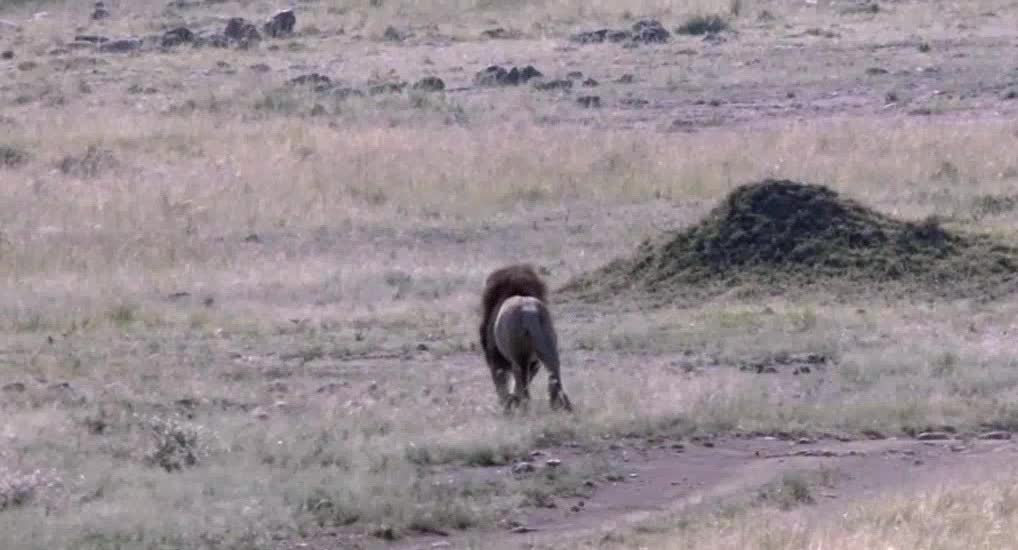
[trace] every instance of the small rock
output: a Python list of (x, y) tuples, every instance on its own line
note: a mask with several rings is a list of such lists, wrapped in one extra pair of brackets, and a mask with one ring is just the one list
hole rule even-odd
[(992, 431), (990, 432), (986, 432), (979, 435), (978, 438), (984, 440), (1010, 440), (1012, 436), (1010, 432), (1004, 431)]
[(251, 411), (251, 415), (256, 418), (261, 420), (265, 420), (270, 417), (269, 413), (261, 407), (256, 407)]
[(1018, 90), (1009, 90), (1003, 94), (1003, 99), (1008, 100), (1018, 99)]
[(347, 383), (341, 383), (333, 382), (324, 385), (320, 387), (316, 390), (316, 393), (323, 394), (327, 393), (332, 394), (338, 392), (341, 388), (349, 386)]
[(229, 19), (223, 32), (223, 36), (230, 40), (243, 44), (247, 44), (251, 42), (259, 41), (261, 37), (255, 25), (242, 18), (235, 17)]
[(599, 29), (599, 30), (583, 32), (571, 36), (569, 40), (582, 44), (588, 44), (608, 42), (622, 42), (633, 38), (632, 34), (626, 31), (606, 29)]
[(633, 83), (635, 79), (634, 75), (627, 73), (619, 77), (615, 82), (620, 83), (626, 84)]
[(586, 108), (599, 108), (601, 105), (600, 96), (583, 96), (578, 98), (577, 97), (577, 102), (581, 107)]
[(619, 101), (622, 106), (638, 108), (643, 107), (649, 104), (649, 101), (641, 98), (624, 98)]
[(310, 86), (314, 91), (319, 92), (326, 91), (332, 87), (332, 80), (327, 76), (316, 73), (310, 73), (298, 76), (288, 81), (289, 85), (300, 86)]
[(935, 431), (931, 431), (929, 432), (923, 432), (917, 435), (916, 439), (920, 441), (926, 441), (947, 440), (951, 438), (950, 434), (945, 432)]
[(570, 90), (572, 87), (572, 81), (567, 79), (557, 79), (544, 82), (539, 82), (534, 85), (535, 89), (543, 91), (562, 90)]
[(866, 74), (871, 75), (881, 75), (888, 74), (889, 70), (879, 67), (871, 67), (866, 69)]
[(94, 9), (91, 15), (91, 19), (96, 21), (105, 19), (109, 18), (111, 14), (102, 1), (97, 1), (94, 5)]
[(435, 549), (442, 548), (450, 548), (451, 544), (447, 541), (439, 541), (432, 543), (430, 547)]
[(446, 86), (442, 79), (434, 76), (429, 76), (421, 79), (414, 83), (412, 87), (414, 90), (418, 90), (432, 92), (444, 90)]
[(482, 38), (493, 39), (507, 39), (518, 38), (520, 34), (519, 32), (508, 30), (502, 27), (496, 27), (498, 28), (488, 29), (481, 32), (480, 35)]
[(483, 86), (513, 86), (525, 83), (531, 79), (543, 76), (543, 74), (531, 65), (529, 65), (521, 69), (517, 67), (507, 70), (499, 66), (490, 66), (477, 73), (474, 79), (476, 85)]
[(528, 473), (535, 471), (535, 468), (531, 462), (526, 461), (522, 461), (514, 464), (511, 468), (511, 474), (518, 475)]
[(13, 51), (11, 50), (6, 50), (1, 53), (0, 54), (0, 59), (7, 60), (13, 59), (15, 55)]
[(33, 61), (25, 61), (18, 64), (17, 67), (20, 71), (29, 71), (33, 70), (38, 67), (37, 63)]
[(99, 47), (99, 52), (112, 53), (129, 53), (140, 49), (143, 43), (141, 39), (135, 38), (125, 38), (123, 39), (117, 39), (102, 43)]
[(292, 35), (296, 24), (296, 17), (292, 9), (285, 9), (275, 12), (263, 26), (263, 31), (268, 35), (272, 37), (278, 37)]
[(587, 87), (595, 87), (599, 86), (599, 82), (596, 80), (592, 78), (587, 78), (582, 82), (582, 86)]
[(271, 67), (264, 63), (258, 63), (250, 66), (249, 69), (257, 73), (266, 73), (271, 71)]
[(522, 525), (512, 528), (511, 530), (512, 533), (517, 534), (527, 533), (537, 531), (537, 529), (525, 526), (526, 525)]
[(379, 95), (384, 94), (399, 93), (407, 86), (407, 82), (387, 82), (371, 86), (368, 90), (369, 95)]
[(195, 36), (191, 30), (185, 27), (178, 27), (165, 32), (162, 36), (160, 44), (165, 48), (169, 48), (186, 43), (193, 43)]
[(797, 440), (797, 444), (803, 445), (815, 443), (815, 440), (808, 438), (801, 438)]
[(14, 382), (3, 385), (0, 389), (4, 392), (17, 393), (25, 392), (27, 388), (25, 384), (21, 382)]
[(563, 463), (560, 459), (556, 458), (550, 458), (546, 460), (546, 466), (554, 468), (559, 466)]
[(107, 37), (96, 35), (76, 35), (74, 39), (75, 42), (83, 42), (93, 44), (99, 44), (104, 43), (110, 41)]
[(383, 33), (383, 38), (388, 41), (395, 42), (401, 42), (407, 38), (407, 35), (401, 32), (391, 25), (387, 26)]
[(632, 29), (633, 32), (632, 37), (633, 41), (643, 43), (662, 43), (667, 42), (670, 38), (670, 34), (659, 21), (651, 19), (647, 19), (635, 22)]
[(539, 450), (534, 450), (529, 453), (529, 457), (532, 458), (537, 458), (543, 456), (545, 456), (547, 453), (543, 451)]
[(419, 343), (416, 347), (417, 351), (421, 351), (422, 352), (427, 351), (429, 350), (429, 346), (427, 344), (423, 343)]

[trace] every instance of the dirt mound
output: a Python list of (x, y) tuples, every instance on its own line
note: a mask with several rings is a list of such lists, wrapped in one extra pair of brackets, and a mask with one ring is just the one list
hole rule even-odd
[(985, 237), (956, 234), (943, 229), (935, 219), (917, 223), (894, 219), (852, 201), (823, 186), (783, 180), (766, 180), (738, 187), (700, 223), (688, 229), (668, 233), (660, 239), (643, 243), (633, 257), (617, 260), (602, 268), (569, 281), (560, 291), (565, 295), (597, 297), (634, 291), (667, 297), (689, 292), (718, 291), (745, 284), (787, 288), (822, 282), (862, 283), (869, 289), (884, 283), (904, 283), (903, 290), (933, 290), (936, 294), (982, 292), (1015, 288), (1018, 250)]

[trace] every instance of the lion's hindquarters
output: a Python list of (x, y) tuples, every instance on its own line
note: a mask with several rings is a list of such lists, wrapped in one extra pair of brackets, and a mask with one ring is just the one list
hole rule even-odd
[(544, 303), (533, 297), (512, 297), (502, 304), (497, 316), (494, 330), (496, 342), (501, 352), (513, 361), (515, 369), (523, 370), (523, 376), (516, 379), (524, 384), (517, 393), (528, 394), (526, 386), (532, 377), (531, 364), (534, 359), (538, 360), (547, 368), (549, 375), (549, 393), (553, 406), (564, 405), (568, 409), (572, 409), (562, 387), (557, 337), (550, 313)]

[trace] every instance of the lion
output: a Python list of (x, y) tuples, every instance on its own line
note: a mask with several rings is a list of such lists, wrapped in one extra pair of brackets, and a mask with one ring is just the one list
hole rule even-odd
[[(482, 298), (482, 317), (479, 329), (481, 347), (490, 370), (498, 399), (507, 413), (515, 405), (524, 405), (530, 400), (529, 385), (542, 363), (548, 369), (550, 402), (553, 409), (563, 408), (572, 411), (572, 405), (562, 386), (556, 334), (550, 312), (547, 306), (547, 287), (529, 264), (515, 264), (500, 268), (490, 273), (486, 280)], [(512, 394), (507, 390), (510, 372), (515, 380)]]

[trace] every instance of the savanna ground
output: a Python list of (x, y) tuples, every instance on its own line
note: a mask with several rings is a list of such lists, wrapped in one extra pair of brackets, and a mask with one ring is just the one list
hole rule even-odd
[[(489, 270), (519, 259), (540, 265), (553, 288), (633, 251), (642, 240), (696, 223), (735, 186), (769, 176), (821, 183), (878, 211), (911, 221), (936, 215), (945, 228), (1013, 240), (1018, 230), (1018, 8), (1006, 1), (789, 2), (760, 0), (300, 1), (295, 34), (247, 47), (153, 47), (150, 37), (182, 23), (195, 31), (221, 30), (227, 16), (262, 21), (280, 6), (273, 2), (107, 1), (110, 18), (92, 22), (87, 2), (8, 0), (0, 4), (0, 147), (0, 544), (4, 549), (461, 547), (734, 548), (1002, 548), (1014, 545), (1018, 508), (1011, 430), (1018, 428), (1017, 296), (975, 294), (939, 299), (863, 290), (848, 298), (820, 285), (777, 293), (746, 287), (675, 303), (552, 299), (562, 346), (564, 382), (578, 414), (550, 414), (541, 374), (530, 414), (510, 419), (501, 416), (474, 334), (480, 286)], [(654, 16), (671, 32), (696, 15), (719, 15), (729, 28), (711, 36), (673, 33), (664, 44), (575, 44), (570, 35)], [(547, 80), (571, 79), (571, 90), (477, 86), (473, 75), (491, 64), (537, 67)], [(314, 71), (351, 90), (437, 75), (447, 88), (349, 96), (285, 83)], [(74, 41), (75, 34), (147, 38), (138, 51), (117, 54)]]

